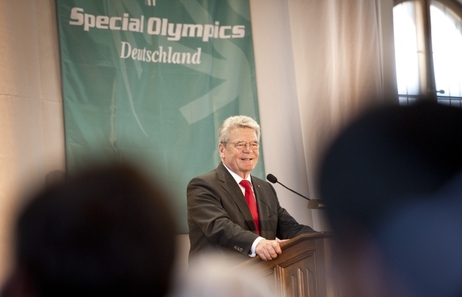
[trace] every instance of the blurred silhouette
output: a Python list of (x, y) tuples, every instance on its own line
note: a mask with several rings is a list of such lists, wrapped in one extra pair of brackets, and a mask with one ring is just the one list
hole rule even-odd
[(62, 182), (66, 177), (66, 173), (64, 171), (58, 170), (52, 170), (54, 171), (50, 171), (45, 177), (45, 186), (50, 186), (56, 183)]
[(20, 213), (17, 222), (15, 232), (15, 267), (3, 288), (1, 297), (22, 296), (164, 296), (170, 291), (174, 259), (176, 226), (167, 193), (137, 169), (127, 164), (121, 165), (105, 165), (89, 168), (74, 175), (53, 183), (35, 195)]
[(237, 267), (241, 261), (233, 257), (223, 257), (223, 255), (215, 252), (206, 252), (197, 257), (192, 258), (187, 272), (177, 279), (174, 293), (169, 297), (187, 297), (191, 296), (198, 297), (271, 297), (276, 296), (270, 286), (259, 272), (249, 267)]
[(462, 190), (462, 109), (441, 105), (428, 101), (424, 101), (408, 106), (387, 106), (370, 110), (357, 118), (344, 129), (327, 150), (320, 168), (319, 185), (320, 194), (326, 205), (326, 213), (336, 238), (338, 272), (346, 296), (360, 297), (365, 296), (426, 296), (451, 297), (462, 296)]

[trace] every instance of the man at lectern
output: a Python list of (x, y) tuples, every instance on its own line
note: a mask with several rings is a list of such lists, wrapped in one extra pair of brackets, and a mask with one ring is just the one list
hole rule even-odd
[(258, 162), (259, 151), (260, 127), (258, 123), (248, 116), (234, 116), (226, 119), (220, 128), (218, 133), (219, 139), (218, 150), (222, 161), (217, 168), (208, 173), (192, 179), (187, 188), (187, 199), (190, 246), (189, 257), (193, 257), (205, 251), (216, 252), (230, 252), (235, 251), (235, 255), (241, 254), (243, 259), (257, 255), (264, 260), (272, 260), (282, 253), (279, 239), (289, 239), (303, 233), (315, 232), (312, 228), (298, 223), (280, 204), (274, 188), (267, 182), (250, 174)]

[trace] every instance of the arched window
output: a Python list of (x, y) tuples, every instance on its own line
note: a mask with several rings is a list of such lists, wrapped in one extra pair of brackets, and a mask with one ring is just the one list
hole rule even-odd
[(400, 103), (405, 104), (416, 100), (423, 96), (445, 104), (453, 105), (462, 107), (462, 3), (457, 0), (412, 0), (410, 1), (396, 1), (393, 13), (394, 22), (395, 50), (398, 91)]

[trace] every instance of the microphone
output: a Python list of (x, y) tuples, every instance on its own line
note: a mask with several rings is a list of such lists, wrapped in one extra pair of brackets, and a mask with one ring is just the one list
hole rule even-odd
[(305, 199), (309, 201), (311, 200), (311, 199), (289, 188), (283, 184), (278, 181), (278, 179), (271, 173), (267, 175), (267, 180), (274, 184), (277, 183), (278, 183), (283, 186), (283, 187)]
[(267, 180), (274, 184), (277, 183), (281, 185), (285, 188), (292, 192), (309, 201), (308, 204), (308, 208), (313, 209), (324, 208), (324, 205), (317, 200), (318, 199), (313, 199), (313, 200), (291, 189), (286, 186), (278, 181), (278, 179), (271, 173), (267, 175)]

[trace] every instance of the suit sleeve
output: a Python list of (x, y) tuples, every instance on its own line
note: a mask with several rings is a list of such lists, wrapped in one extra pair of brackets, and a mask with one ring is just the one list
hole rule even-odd
[(219, 191), (204, 179), (200, 178), (193, 178), (190, 182), (187, 188), (188, 221), (190, 226), (190, 232), (195, 236), (197, 240), (207, 240), (215, 244), (228, 249), (237, 251), (248, 256), (252, 244), (258, 235), (250, 231), (245, 229), (245, 221), (242, 216), (238, 215), (238, 211), (233, 199), (227, 199), (221, 196)]

